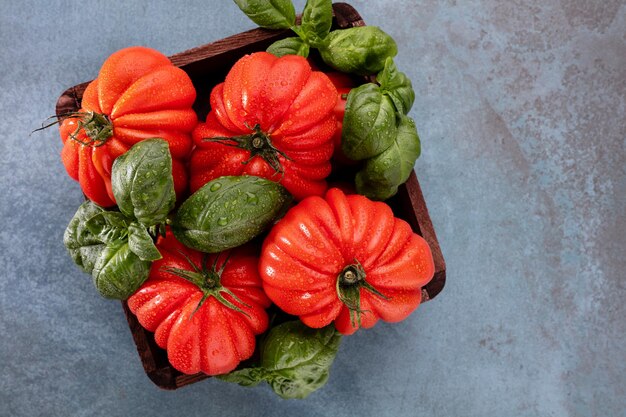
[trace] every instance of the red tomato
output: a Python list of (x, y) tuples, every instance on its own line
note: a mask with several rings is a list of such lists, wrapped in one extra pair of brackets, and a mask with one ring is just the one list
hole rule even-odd
[(128, 301), (129, 308), (137, 317), (142, 326), (155, 334), (156, 344), (167, 350), (168, 358), (173, 367), (186, 374), (201, 372), (211, 375), (223, 374), (234, 370), (240, 362), (251, 357), (255, 348), (255, 336), (265, 331), (268, 326), (268, 317), (265, 308), (269, 307), (270, 301), (264, 293), (258, 271), (258, 258), (252, 254), (250, 247), (238, 248), (228, 254), (208, 255), (185, 247), (168, 231), (166, 238), (159, 238), (157, 247), (164, 258), (152, 264), (149, 278)]
[(338, 189), (329, 190), (324, 198), (313, 196), (302, 201), (288, 212), (284, 218), (271, 230), (263, 245), (259, 268), (265, 292), (276, 305), (289, 314), (297, 315), (309, 327), (321, 328), (334, 321), (336, 329), (343, 334), (353, 334), (359, 327), (370, 328), (380, 319), (390, 322), (401, 321), (417, 308), (421, 300), (421, 288), (431, 280), (434, 274), (434, 264), (430, 248), (422, 237), (414, 233), (405, 221), (395, 218), (389, 206), (380, 202), (374, 202), (361, 195), (346, 195)]
[(232, 68), (226, 77), (225, 82), (217, 85), (212, 91), (210, 101), (212, 109), (204, 123), (200, 123), (193, 133), (193, 139), (196, 146), (192, 154), (190, 169), (190, 184), (192, 193), (209, 181), (220, 176), (249, 174), (280, 182), (297, 200), (312, 195), (322, 195), (327, 187), (325, 179), (331, 172), (330, 158), (333, 152), (332, 137), (337, 126), (333, 111), (337, 101), (337, 92), (329, 78), (321, 72), (312, 71), (306, 59), (300, 56), (290, 55), (280, 58), (268, 53), (260, 52), (242, 57)]
[(106, 207), (116, 205), (111, 186), (111, 169), (114, 160), (136, 143), (147, 138), (159, 137), (169, 142), (173, 160), (173, 173), (176, 192), (179, 196), (186, 190), (187, 178), (184, 163), (192, 147), (190, 134), (197, 122), (197, 116), (191, 107), (196, 97), (195, 89), (186, 73), (172, 64), (167, 57), (155, 50), (143, 47), (129, 47), (116, 52), (105, 61), (96, 80), (90, 83), (85, 91), (79, 112), (65, 119), (60, 126), (60, 133), (64, 146), (61, 154), (62, 160), (69, 175), (79, 182), (85, 195), (97, 204)]
[(341, 146), (343, 120), (345, 112), (345, 108), (347, 100), (347, 96), (351, 90), (353, 88), (357, 86), (353, 79), (349, 75), (339, 72), (330, 72), (326, 74), (337, 88), (338, 96), (338, 100), (333, 112), (337, 122), (337, 127), (333, 139), (335, 150), (334, 148), (333, 160), (340, 165), (352, 166), (357, 164), (358, 162), (350, 159), (344, 155)]

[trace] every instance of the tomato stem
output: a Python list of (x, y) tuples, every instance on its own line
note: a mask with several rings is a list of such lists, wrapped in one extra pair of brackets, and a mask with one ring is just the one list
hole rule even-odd
[(379, 297), (389, 300), (390, 298), (381, 293), (369, 283), (366, 280), (366, 273), (360, 262), (354, 258), (354, 264), (347, 265), (338, 276), (336, 282), (336, 290), (339, 300), (349, 309), (352, 327), (361, 327), (361, 315), (369, 310), (361, 310), (361, 288), (366, 290)]
[(259, 156), (274, 169), (275, 173), (279, 173), (284, 174), (284, 170), (281, 161), (281, 157), (286, 160), (291, 160), (285, 153), (274, 146), (270, 139), (270, 135), (262, 131), (259, 124), (252, 127), (245, 125), (254, 132), (248, 134), (230, 137), (224, 137), (204, 138), (203, 141), (218, 142), (224, 145), (240, 148), (250, 152), (250, 158), (241, 164), (247, 164), (256, 157)]

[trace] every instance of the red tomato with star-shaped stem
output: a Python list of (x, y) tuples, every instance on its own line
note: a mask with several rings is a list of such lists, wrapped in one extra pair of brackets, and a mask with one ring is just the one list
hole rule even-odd
[(371, 328), (381, 319), (390, 322), (401, 321), (417, 308), (421, 300), (421, 288), (431, 280), (434, 274), (434, 264), (431, 251), (426, 241), (412, 230), (408, 223), (395, 217), (387, 204), (370, 200), (360, 195), (346, 195), (337, 188), (328, 190), (324, 198), (313, 196), (305, 199), (287, 213), (272, 230), (264, 242), (259, 267), (264, 289), (269, 298), (286, 313), (296, 315), (309, 327), (320, 328), (333, 322), (338, 331), (350, 335), (360, 328)]
[(193, 133), (193, 139), (196, 146), (192, 154), (190, 166), (190, 187), (193, 192), (212, 179), (226, 175), (254, 175), (280, 182), (298, 200), (310, 195), (322, 195), (327, 187), (325, 179), (331, 172), (330, 159), (333, 153), (333, 137), (337, 123), (333, 110), (337, 102), (337, 91), (330, 79), (322, 72), (312, 70), (306, 59), (300, 56), (290, 55), (279, 58), (265, 51), (245, 56), (235, 63), (223, 83), (217, 85), (212, 91), (210, 97), (211, 110), (205, 123), (200, 123)]
[(255, 348), (255, 336), (265, 331), (268, 326), (268, 316), (265, 310), (271, 303), (264, 293), (258, 271), (258, 257), (249, 245), (215, 255), (205, 254), (185, 247), (168, 231), (165, 237), (160, 237), (156, 245), (163, 257), (152, 264), (148, 280), (128, 300), (128, 305), (143, 327), (154, 333), (156, 343), (167, 351), (169, 361), (175, 369), (187, 374), (203, 372), (212, 376), (233, 371), (241, 361), (251, 357)]
[(60, 126), (60, 135), (64, 144), (61, 154), (63, 163), (69, 175), (80, 183), (83, 192), (90, 200), (103, 207), (115, 206), (111, 183), (112, 162), (136, 143), (145, 139), (158, 137), (168, 141), (173, 161), (172, 168), (176, 193), (180, 197), (187, 188), (187, 176), (185, 164), (192, 147), (190, 134), (197, 123), (197, 117), (192, 107), (196, 97), (196, 91), (188, 75), (182, 70), (174, 66), (166, 56), (155, 50), (143, 47), (129, 47), (113, 53), (103, 64), (97, 78), (89, 84), (84, 93), (79, 111), (68, 115)]

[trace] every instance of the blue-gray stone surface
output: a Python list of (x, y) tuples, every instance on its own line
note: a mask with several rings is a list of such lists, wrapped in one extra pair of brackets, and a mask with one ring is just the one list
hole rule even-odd
[(146, 45), (171, 54), (254, 27), (230, 1), (0, 1), (0, 215), (0, 416), (327, 416), (626, 416), (626, 3), (622, 0), (485, 0), (351, 1), (368, 23), (383, 27), (399, 44), (398, 66), (411, 77), (417, 96), (412, 112), (422, 139), (423, 155), (415, 165), (447, 263), (448, 282), (443, 292), (401, 324), (382, 324), (344, 340), (326, 387), (302, 401), (282, 401), (267, 386), (249, 389), (215, 380), (204, 381), (173, 392), (161, 391), (145, 376), (119, 303), (100, 299), (89, 277), (76, 269), (61, 243), (64, 228), (83, 198), (77, 184), (66, 175), (58, 154), (62, 146), (56, 129), (28, 136), (52, 112), (63, 89), (95, 77), (103, 60), (112, 52), (130, 45)]

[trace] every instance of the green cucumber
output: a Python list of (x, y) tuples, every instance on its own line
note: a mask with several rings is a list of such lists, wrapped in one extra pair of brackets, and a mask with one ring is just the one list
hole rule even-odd
[(262, 178), (251, 176), (224, 176), (211, 181), (199, 189), (182, 204), (173, 221), (171, 227), (176, 238), (186, 246), (206, 253), (215, 253), (239, 246), (249, 241), (258, 235), (285, 212), (292, 200), (291, 196), (281, 184)]

